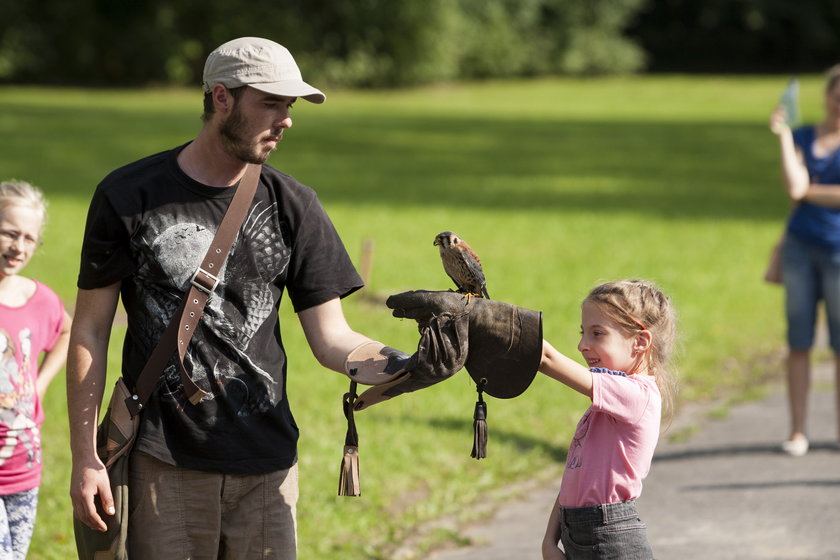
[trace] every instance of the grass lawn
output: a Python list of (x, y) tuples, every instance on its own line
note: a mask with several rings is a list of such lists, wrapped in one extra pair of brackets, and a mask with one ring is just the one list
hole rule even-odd
[[(593, 285), (608, 278), (643, 277), (655, 280), (674, 300), (681, 320), (680, 374), (685, 401), (743, 392), (780, 371), (777, 354), (782, 342), (781, 292), (760, 280), (766, 260), (788, 208), (779, 183), (777, 142), (767, 129), (768, 116), (786, 82), (786, 77), (662, 77), (577, 80), (562, 79), (457, 85), (389, 92), (330, 92), (323, 107), (297, 102), (294, 125), (270, 163), (316, 189), (357, 264), (367, 240), (373, 241), (374, 257), (367, 290), (346, 300), (345, 311), (355, 329), (407, 351), (417, 345), (415, 324), (392, 318), (381, 302), (386, 295), (409, 289), (449, 289), (432, 240), (438, 232), (452, 229), (468, 240), (482, 258), (493, 298), (544, 311), (544, 334), (559, 349), (576, 358), (580, 300)], [(474, 390), (465, 372), (430, 389), (380, 404), (359, 415), (363, 497), (354, 499), (335, 496), (345, 427), (340, 402), (347, 385), (341, 376), (320, 368), (309, 353), (298, 323), (285, 301), (280, 310), (289, 358), (289, 394), (301, 432), (300, 558), (384, 559), (425, 520), (451, 513), (465, 520), (475, 513), (471, 505), (510, 483), (539, 476), (558, 476), (575, 423), (587, 405), (582, 397), (542, 376), (518, 400), (489, 400), (489, 458), (470, 460)], [(0, 87), (0, 134), (5, 140), (0, 156), (0, 176), (27, 179), (43, 188), (52, 202), (45, 246), (25, 272), (52, 285), (72, 309), (80, 243), (89, 197), (100, 178), (117, 166), (190, 140), (200, 127), (200, 90), (94, 91)], [(48, 393), (43, 434), (45, 469), (32, 558), (65, 559), (74, 555), (68, 488), (70, 463), (63, 382), (57, 381)], [(820, 118), (820, 78), (802, 79), (804, 118)], [(116, 328), (112, 344), (112, 371), (117, 372), (121, 329)], [(455, 530), (433, 538), (458, 538)], [(780, 413), (779, 437), (786, 422)]]

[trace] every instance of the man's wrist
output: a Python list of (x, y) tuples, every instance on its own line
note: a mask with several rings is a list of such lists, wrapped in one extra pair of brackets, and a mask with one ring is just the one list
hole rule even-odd
[(390, 381), (397, 375), (405, 371), (404, 366), (408, 363), (410, 356), (402, 351), (389, 347), (377, 341), (369, 340), (354, 348), (348, 355), (345, 361), (344, 368), (345, 374), (353, 380), (366, 385), (378, 385)]

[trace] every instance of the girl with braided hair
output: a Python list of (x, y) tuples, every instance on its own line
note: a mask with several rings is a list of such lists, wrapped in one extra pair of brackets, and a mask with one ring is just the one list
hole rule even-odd
[(545, 341), (539, 371), (592, 399), (592, 404), (580, 420), (570, 446), (558, 497), (552, 509), (542, 547), (544, 560), (605, 559), (646, 560), (654, 557), (634, 501), (641, 495), (643, 480), (648, 473), (659, 436), (662, 417), (670, 415), (674, 397), (674, 376), (669, 368), (676, 332), (675, 314), (669, 299), (651, 283), (643, 280), (625, 280), (604, 283), (594, 288), (582, 303), (581, 339), (578, 347), (587, 365), (582, 365), (562, 354)]

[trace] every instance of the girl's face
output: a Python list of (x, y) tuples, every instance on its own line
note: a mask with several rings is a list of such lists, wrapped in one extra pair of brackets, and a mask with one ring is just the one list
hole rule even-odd
[(29, 206), (11, 205), (0, 211), (0, 279), (17, 274), (25, 267), (40, 244), (40, 234), (43, 221), (42, 212)]
[(292, 120), (290, 114), (293, 105), (297, 98), (272, 95), (252, 88), (246, 88), (234, 105), (230, 113), (222, 123), (219, 130), (223, 139), (225, 151), (240, 160), (252, 163), (262, 163), (267, 160), (272, 151), (276, 150), (285, 130), (292, 127)]
[(578, 350), (582, 355), (589, 367), (599, 367), (631, 373), (638, 368), (641, 358), (638, 348), (639, 341), (637, 336), (627, 332), (620, 325), (603, 313), (597, 305), (588, 301), (583, 304), (582, 309), (581, 339), (578, 345)]

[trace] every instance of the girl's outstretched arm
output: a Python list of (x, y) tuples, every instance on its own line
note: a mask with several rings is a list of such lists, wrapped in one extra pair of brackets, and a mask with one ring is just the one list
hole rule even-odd
[(548, 376), (591, 398), (593, 394), (593, 386), (592, 375), (586, 367), (562, 354), (550, 345), (547, 341), (543, 340), (542, 358), (538, 370)]

